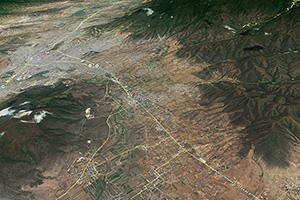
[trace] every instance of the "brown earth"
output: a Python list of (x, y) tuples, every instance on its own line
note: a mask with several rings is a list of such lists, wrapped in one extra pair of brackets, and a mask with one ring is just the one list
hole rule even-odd
[[(232, 12), (228, 6), (231, 1), (223, 5), (221, 13), (217, 2), (205, 8), (206, 16), (202, 19), (199, 12), (177, 15), (176, 12), (185, 13), (193, 4), (166, 10), (164, 16), (157, 0), (154, 6), (150, 1), (143, 5), (137, 7), (138, 2), (126, 2), (118, 4), (118, 8), (105, 4), (107, 10), (91, 19), (75, 33), (54, 48), (67, 54), (99, 64), (106, 72), (77, 64), (69, 66), (64, 63), (43, 67), (39, 70), (50, 70), (48, 74), (28, 80), (12, 81), (7, 93), (34, 85), (53, 83), (55, 79), (64, 76), (99, 84), (101, 89), (86, 86), (69, 92), (76, 99), (74, 107), (62, 109), (65, 113), (77, 108), (77, 100), (83, 108), (80, 117), (71, 114), (70, 123), (76, 124), (76, 120), (86, 120), (84, 110), (90, 106), (82, 101), (82, 96), (89, 96), (103, 97), (106, 85), (107, 93), (105, 98), (96, 109), (103, 118), (100, 124), (94, 123), (89, 124), (91, 132), (107, 128), (104, 122), (111, 108), (113, 114), (110, 119), (111, 133), (109, 137), (105, 134), (91, 147), (85, 146), (85, 151), (78, 146), (62, 145), (63, 152), (61, 156), (54, 154), (48, 159), (42, 159), (46, 165), (51, 162), (40, 178), (39, 172), (29, 172), (25, 178), (7, 176), (1, 179), (4, 186), (5, 180), (19, 180), (20, 185), (14, 185), (4, 189), (6, 198), (67, 199), (126, 199), (130, 198), (141, 199), (255, 199), (216, 173), (213, 168), (260, 199), (299, 199), (299, 158), (299, 87), (298, 67), (299, 53), (299, 5), (273, 20), (267, 20), (287, 7), (282, 7), (275, 12), (266, 13), (263, 8)], [(62, 37), (53, 37), (57, 30), (66, 35), (63, 31), (67, 28), (72, 31), (84, 16), (66, 18), (68, 24), (61, 19), (59, 15), (47, 15), (46, 19), (52, 21), (47, 37), (56, 42)], [(56, 53), (46, 54), (38, 53), (33, 62), (45, 64), (54, 60), (68, 60), (76, 61)], [(258, 26), (243, 27), (245, 23), (257, 21), (258, 16), (262, 19)], [(87, 165), (84, 177), (69, 191)], [(135, 97), (131, 100), (117, 81), (130, 93), (135, 93)], [(18, 53), (25, 53), (21, 42), (15, 48)], [(148, 16), (144, 8), (154, 9), (154, 15)], [(105, 145), (93, 156), (94, 152), (103, 142), (107, 138)], [(39, 41), (42, 50), (50, 50), (45, 47), (46, 41)], [(25, 40), (31, 44), (36, 42), (32, 35)], [(76, 5), (71, 13), (85, 9)], [(160, 126), (147, 111), (151, 113), (164, 127)], [(18, 137), (22, 143), (31, 138)], [(192, 157), (187, 152), (204, 160), (200, 161)], [(75, 124), (70, 130), (79, 130)], [(7, 31), (17, 31), (16, 27), (10, 30), (9, 25)], [(181, 152), (180, 144), (187, 151)], [(59, 126), (64, 127), (65, 122), (60, 122)], [(94, 1), (87, 5), (98, 5)], [(19, 148), (13, 146), (12, 152)], [(18, 144), (12, 139), (12, 145)], [(45, 133), (37, 131), (36, 135)], [(20, 168), (17, 164), (13, 170)], [(53, 134), (60, 132), (54, 129)], [(194, 8), (202, 10), (201, 6)], [(233, 31), (225, 25), (232, 27)], [(43, 171), (42, 167), (37, 169)]]

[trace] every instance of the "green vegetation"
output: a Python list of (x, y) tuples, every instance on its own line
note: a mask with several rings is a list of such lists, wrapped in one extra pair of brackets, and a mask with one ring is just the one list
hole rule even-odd
[(128, 194), (132, 192), (133, 192), (133, 191), (132, 187), (127, 193)]
[(108, 178), (109, 181), (112, 181), (116, 178), (120, 176), (118, 173), (115, 173), (110, 176)]
[(264, 173), (261, 173), (260, 177), (263, 177)]
[(40, 72), (36, 74), (35, 74), (29, 78), (27, 79), (38, 78), (36, 77), (41, 77), (45, 74), (49, 73), (49, 70), (45, 70), (45, 71)]
[(10, 77), (14, 74), (16, 73), (13, 71), (9, 71), (11, 72), (6, 72), (4, 76), (1, 77), (1, 79), (9, 78)]
[(89, 194), (92, 199), (100, 199), (101, 196), (106, 187), (105, 177), (102, 179), (100, 178), (92, 182), (91, 181), (91, 185), (85, 188), (84, 189), (85, 192)]
[(69, 73), (75, 71), (77, 69), (75, 67), (71, 67), (67, 70), (65, 71)]
[(86, 11), (84, 10), (80, 10), (76, 12), (69, 17), (73, 17), (80, 16), (85, 16), (86, 15)]

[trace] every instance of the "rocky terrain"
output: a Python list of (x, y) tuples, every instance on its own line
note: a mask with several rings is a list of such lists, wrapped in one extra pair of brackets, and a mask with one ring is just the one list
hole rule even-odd
[(4, 6), (6, 13), (0, 15), (0, 83), (1, 87), (0, 128), (0, 192), (3, 199), (300, 199), (299, 150), (299, 65), (300, 1), (195, 1), (170, 0), (134, 1), (89, 1), (63, 1), (28, 4), (21, 6)]

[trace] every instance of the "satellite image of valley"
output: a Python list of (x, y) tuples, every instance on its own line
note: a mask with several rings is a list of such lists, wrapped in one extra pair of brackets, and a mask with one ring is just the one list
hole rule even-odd
[(0, 0), (0, 200), (300, 200), (300, 0)]

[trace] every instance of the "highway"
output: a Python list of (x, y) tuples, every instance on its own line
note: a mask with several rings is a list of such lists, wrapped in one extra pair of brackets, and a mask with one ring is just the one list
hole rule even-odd
[[(92, 68), (96, 70), (101, 70), (112, 77), (115, 83), (119, 85), (127, 96), (130, 101), (138, 103), (144, 110), (148, 116), (142, 116), (150, 118), (158, 124), (168, 136), (165, 140), (168, 139), (174, 141), (178, 147), (179, 151), (166, 162), (159, 167), (153, 170), (157, 176), (143, 187), (143, 188), (133, 196), (129, 199), (134, 199), (143, 192), (155, 181), (160, 178), (160, 174), (158, 170), (170, 163), (170, 162), (184, 153), (188, 154), (195, 159), (228, 182), (231, 186), (238, 188), (242, 192), (251, 197), (255, 199), (259, 199), (256, 195), (252, 193), (239, 184), (215, 169), (204, 160), (206, 158), (199, 158), (191, 153), (180, 144), (172, 135), (159, 121), (151, 112), (136, 99), (135, 100), (132, 96), (116, 76), (111, 72), (101, 66), (96, 68), (94, 63), (88, 60), (84, 60), (84, 63), (81, 62), (83, 59), (62, 52), (58, 50), (50, 50), (45, 52), (45, 54), (58, 53), (65, 57), (67, 57), (76, 60), (74, 61), (63, 61), (55, 60), (46, 64), (30, 64), (31, 60), (23, 64), (20, 64), (0, 74), (1, 75), (9, 71), (11, 71), (21, 66), (22, 67), (18, 72), (8, 79), (5, 84), (6, 86), (28, 66), (34, 66), (45, 67), (53, 63), (69, 63), (81, 65), (88, 67), (88, 64), (92, 64)], [(112, 98), (116, 102), (117, 102), (122, 109), (108, 116), (106, 123), (109, 128), (107, 137), (103, 143), (98, 148), (91, 157), (86, 165), (83, 170), (80, 176), (70, 188), (57, 198), (57, 200), (62, 198), (68, 194), (82, 179), (93, 177), (91, 176), (85, 176), (85, 172), (97, 153), (102, 149), (109, 140), (111, 135), (111, 128), (110, 121), (111, 117), (120, 113), (127, 110), (111, 96), (109, 95), (108, 90), (108, 84), (106, 87), (106, 93), (107, 97)], [(159, 145), (163, 140), (152, 146), (140, 145), (133, 148), (125, 151), (99, 164), (94, 166), (95, 174), (92, 176), (96, 176), (99, 174), (96, 168), (112, 160), (117, 157), (139, 148), (143, 148), (145, 149), (152, 148)], [(51, 49), (57, 44), (63, 41), (74, 33), (79, 30), (82, 25), (88, 20), (92, 18), (101, 12), (104, 8), (94, 13), (82, 20), (78, 26), (74, 30), (70, 32), (65, 36), (61, 38), (51, 45)], [(293, 8), (297, 2), (299, 2), (300, 0), (294, 0), (291, 6), (287, 8), (286, 12)], [(253, 23), (248, 23), (243, 26), (244, 27), (258, 24), (258, 22)], [(73, 5), (65, 11), (61, 16), (64, 17), (64, 16), (68, 10), (72, 9)], [(280, 13), (275, 16), (276, 18), (283, 13)], [(107, 79), (104, 75), (98, 75)]]

